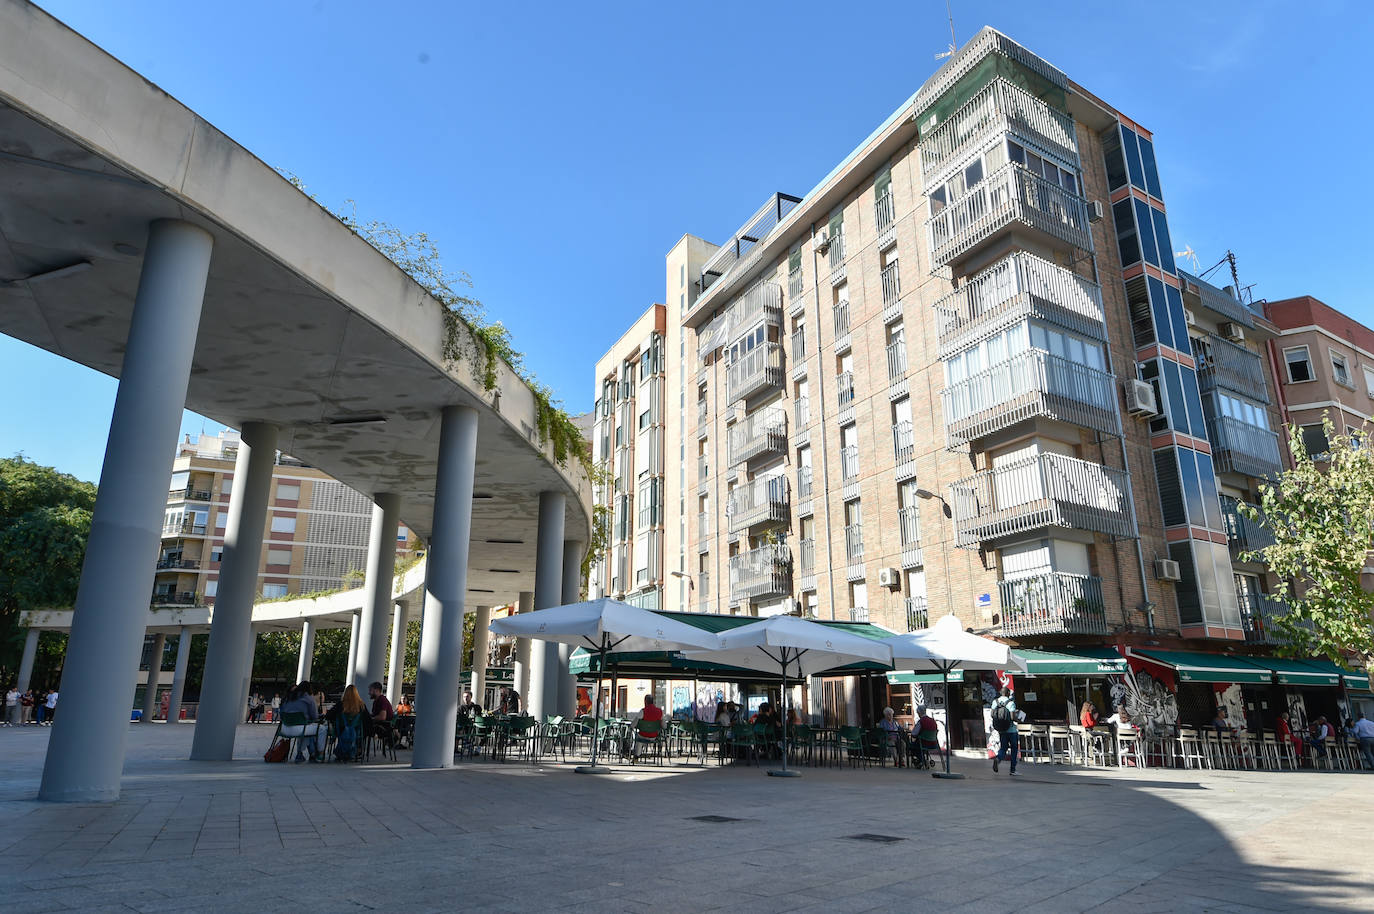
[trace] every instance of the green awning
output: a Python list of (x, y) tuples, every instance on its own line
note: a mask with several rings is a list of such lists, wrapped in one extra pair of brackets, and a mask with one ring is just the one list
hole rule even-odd
[[(1370, 678), (1367, 672), (1356, 671), (1339, 665), (1326, 658), (1314, 658), (1301, 660), (1304, 665), (1340, 679), (1348, 690), (1359, 691), (1370, 691)], [(1330, 685), (1337, 685), (1334, 681)]]
[(1124, 673), (1127, 666), (1126, 660), (1111, 648), (1064, 648), (1057, 651), (1046, 651), (1018, 648), (1011, 652), (1027, 666), (1027, 676), (1089, 676)]
[(1268, 684), (1272, 682), (1272, 671), (1241, 658), (1217, 654), (1147, 649), (1136, 649), (1132, 652), (1141, 658), (1158, 663), (1175, 670), (1178, 682), (1190, 682)]
[(1327, 661), (1329, 669), (1324, 669), (1318, 666), (1318, 661), (1291, 658), (1246, 656), (1245, 661), (1270, 669), (1274, 674), (1279, 685), (1335, 687), (1339, 686), (1341, 669)]
[[(939, 684), (946, 681), (941, 673), (917, 673), (910, 671), (890, 671), (886, 673), (887, 683), (894, 685), (925, 684)], [(963, 669), (954, 669), (949, 671), (948, 681), (952, 683), (961, 682), (963, 677)]]

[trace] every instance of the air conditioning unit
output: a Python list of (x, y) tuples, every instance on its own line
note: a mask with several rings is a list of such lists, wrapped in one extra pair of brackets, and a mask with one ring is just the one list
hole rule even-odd
[(1104, 217), (1104, 207), (1100, 200), (1091, 200), (1087, 202), (1088, 218), (1090, 223), (1097, 223), (1102, 221)]
[(1218, 325), (1218, 334), (1229, 340), (1238, 343), (1243, 343), (1245, 340), (1245, 334), (1243, 325), (1233, 322), (1224, 322)]
[(1157, 559), (1155, 563), (1156, 575), (1159, 580), (1177, 582), (1181, 580), (1181, 571), (1179, 563), (1171, 559)]
[(901, 587), (901, 579), (899, 570), (895, 568), (881, 568), (878, 573), (878, 583), (880, 587), (885, 587), (895, 589)]
[(824, 254), (828, 251), (831, 241), (830, 237), (827, 233), (822, 233), (817, 235), (815, 243), (815, 248), (819, 253)]
[(1186, 324), (1189, 326), (1197, 326), (1196, 316), (1192, 310), (1185, 308), (1184, 313)]
[(1130, 379), (1125, 382), (1125, 400), (1128, 412), (1132, 415), (1143, 418), (1151, 418), (1157, 415), (1159, 411), (1154, 389), (1149, 382), (1136, 379)]

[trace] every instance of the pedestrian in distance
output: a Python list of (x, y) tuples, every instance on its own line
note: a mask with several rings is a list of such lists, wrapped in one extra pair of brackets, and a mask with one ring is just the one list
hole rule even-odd
[(1019, 752), (1019, 735), (1017, 727), (1017, 719), (1018, 711), (1010, 688), (1004, 687), (992, 707), (992, 725), (999, 735), (999, 746), (997, 754), (993, 760), (994, 773), (998, 772), (1001, 761), (1009, 757), (1010, 763), (1009, 775), (1016, 776)]

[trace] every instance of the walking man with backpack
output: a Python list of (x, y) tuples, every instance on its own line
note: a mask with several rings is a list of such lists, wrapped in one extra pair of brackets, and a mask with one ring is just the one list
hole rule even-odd
[(1001, 695), (993, 703), (991, 715), (993, 729), (999, 733), (999, 746), (997, 754), (993, 760), (993, 769), (996, 774), (1003, 758), (1009, 756), (1010, 760), (1010, 775), (1016, 776), (1019, 751), (1019, 737), (1016, 720), (1017, 708), (1010, 688), (1004, 687), (1001, 691)]

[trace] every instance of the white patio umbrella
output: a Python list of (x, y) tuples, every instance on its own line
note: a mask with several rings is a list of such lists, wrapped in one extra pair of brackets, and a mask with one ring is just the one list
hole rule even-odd
[(604, 670), (606, 654), (612, 650), (627, 652), (653, 652), (708, 648), (716, 646), (715, 634), (653, 612), (618, 601), (605, 598), (543, 609), (498, 619), (490, 624), (491, 632), (586, 647), (599, 654), (597, 688), (594, 703), (594, 729), (590, 765), (576, 768), (580, 773), (602, 773), (610, 770), (596, 765), (599, 719), (601, 674)]
[[(788, 615), (778, 615), (719, 634), (716, 649), (708, 651), (684, 651), (684, 657), (749, 669), (779, 673), (782, 680), (782, 693), (785, 697), (788, 677), (801, 678), (826, 670), (858, 662), (871, 661), (886, 665), (891, 663), (891, 649), (883, 642)], [(787, 725), (783, 722), (783, 766), (781, 771), (768, 771), (773, 776), (796, 776), (797, 772), (787, 769)]]
[[(1011, 652), (1007, 645), (966, 631), (958, 618), (951, 614), (939, 619), (933, 627), (886, 638), (881, 642), (891, 649), (893, 670), (940, 672), (948, 696), (948, 674), (956, 668), (974, 671), (1016, 669), (1024, 671), (1024, 665)], [(943, 777), (963, 777), (950, 774), (948, 749), (944, 761)], [(946, 697), (946, 745), (949, 746), (948, 701)]]

